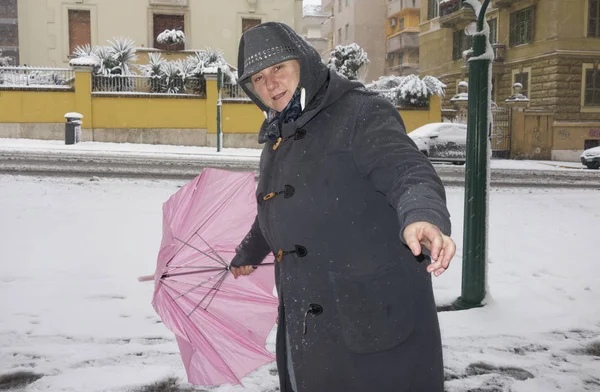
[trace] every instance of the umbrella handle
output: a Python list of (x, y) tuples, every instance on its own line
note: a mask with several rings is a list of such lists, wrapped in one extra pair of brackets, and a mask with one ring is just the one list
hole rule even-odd
[(154, 275), (149, 275), (145, 276), (142, 276), (138, 277), (138, 281), (141, 282), (151, 281), (154, 280)]

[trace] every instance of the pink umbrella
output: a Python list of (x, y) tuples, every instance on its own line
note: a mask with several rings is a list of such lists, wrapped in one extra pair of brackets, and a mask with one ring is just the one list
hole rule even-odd
[(175, 334), (190, 383), (207, 386), (229, 383), (240, 384), (240, 379), (257, 368), (275, 359), (265, 347), (266, 338), (275, 324), (278, 301), (273, 294), (274, 280), (272, 256), (250, 276), (234, 279), (228, 268), (236, 248), (249, 230), (256, 215), (255, 182), (254, 173), (232, 172), (206, 168), (198, 177), (178, 190), (163, 206), (163, 235), (154, 277), (155, 289), (152, 305), (168, 328)]

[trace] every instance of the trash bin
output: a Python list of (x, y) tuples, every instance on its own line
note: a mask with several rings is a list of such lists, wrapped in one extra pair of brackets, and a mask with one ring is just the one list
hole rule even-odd
[(81, 140), (81, 127), (83, 115), (79, 113), (73, 112), (69, 112), (64, 115), (67, 121), (65, 125), (65, 144), (69, 145), (77, 143)]

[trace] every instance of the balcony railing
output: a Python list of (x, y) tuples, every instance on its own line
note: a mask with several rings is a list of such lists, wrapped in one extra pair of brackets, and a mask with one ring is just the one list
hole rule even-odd
[(439, 23), (442, 28), (453, 28), (457, 26), (463, 26), (468, 24), (471, 22), (476, 21), (476, 17), (472, 8), (467, 6), (461, 8), (461, 0), (449, 0), (443, 3), (440, 3), (440, 16)]
[(419, 48), (419, 33), (413, 32), (408, 32), (406, 33), (402, 33), (387, 39), (386, 52), (391, 53), (397, 52), (409, 48)]

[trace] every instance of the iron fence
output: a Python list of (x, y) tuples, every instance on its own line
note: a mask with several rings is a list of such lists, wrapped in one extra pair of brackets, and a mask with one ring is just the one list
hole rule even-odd
[(236, 84), (224, 83), (222, 91), (222, 99), (229, 101), (250, 101), (250, 99), (243, 90), (240, 85)]
[(43, 88), (48, 89), (71, 90), (74, 88), (74, 73), (72, 69), (68, 68), (27, 67), (21, 66), (15, 67), (0, 67), (0, 89), (5, 88), (16, 89)]
[(502, 158), (510, 158), (511, 142), (511, 113), (510, 109), (498, 107), (492, 110), (493, 120), (493, 124), (491, 138), (491, 142), (492, 156)]
[(92, 78), (92, 92), (99, 93), (119, 95), (126, 94), (143, 95), (148, 94), (156, 95), (179, 96), (187, 96), (204, 97), (206, 94), (206, 83), (204, 78), (171, 78), (164, 76), (117, 75), (94, 75)]

